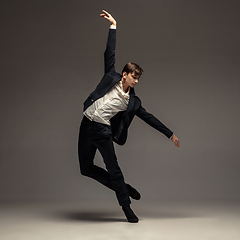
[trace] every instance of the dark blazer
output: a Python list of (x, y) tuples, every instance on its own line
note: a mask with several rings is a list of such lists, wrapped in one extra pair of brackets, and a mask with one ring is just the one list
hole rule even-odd
[[(133, 88), (130, 88), (130, 96), (128, 106), (126, 111), (121, 111), (117, 114), (110, 120), (111, 124), (112, 134), (113, 139), (117, 144), (122, 145), (126, 143), (128, 129), (135, 115), (136, 115), (148, 124), (165, 135), (169, 138), (172, 136), (173, 132), (169, 129), (154, 116), (146, 111), (141, 104), (141, 100), (136, 96)], [(116, 83), (122, 79), (122, 75), (115, 71), (115, 58), (116, 36), (116, 29), (109, 29), (107, 45), (106, 49), (104, 53), (104, 62), (105, 70), (104, 75), (100, 82), (95, 89), (84, 102), (84, 111), (94, 102), (98, 99), (105, 95)]]

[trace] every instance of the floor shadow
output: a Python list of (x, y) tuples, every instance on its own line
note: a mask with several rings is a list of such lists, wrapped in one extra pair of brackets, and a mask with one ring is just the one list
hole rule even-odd
[(159, 211), (155, 212), (151, 211), (148, 212), (146, 211), (142, 212), (138, 212), (138, 214), (142, 216), (144, 218), (150, 218), (167, 219), (171, 219), (188, 218), (193, 218), (200, 217), (200, 215), (195, 213), (180, 212), (174, 211), (176, 212), (168, 211)]
[(86, 211), (82, 212), (66, 212), (58, 213), (58, 214), (54, 216), (63, 220), (77, 221), (81, 221), (100, 222), (127, 222), (123, 215), (123, 218), (114, 217), (116, 216), (116, 213), (110, 212), (101, 212), (89, 211)]

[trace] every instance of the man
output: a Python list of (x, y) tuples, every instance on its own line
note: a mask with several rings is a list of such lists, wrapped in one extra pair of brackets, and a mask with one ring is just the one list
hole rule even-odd
[[(138, 218), (130, 207), (131, 202), (129, 196), (137, 201), (141, 198), (140, 193), (130, 185), (125, 183), (123, 175), (117, 161), (114, 149), (113, 141), (118, 144), (122, 145), (126, 142), (128, 129), (135, 115), (136, 115), (151, 126), (164, 134), (174, 142), (175, 146), (180, 147), (179, 139), (174, 135), (172, 131), (163, 124), (155, 117), (149, 113), (142, 107), (140, 99), (135, 95), (134, 88), (143, 72), (140, 66), (134, 63), (130, 63), (126, 64), (122, 71), (122, 74), (116, 73), (115, 68), (116, 22), (114, 18), (106, 11), (102, 9), (103, 13), (99, 16), (106, 19), (111, 23), (109, 31), (107, 45), (104, 55), (105, 73), (97, 87), (89, 96), (84, 103), (84, 116), (80, 127), (78, 149), (79, 155), (80, 169), (81, 173), (96, 180), (107, 187), (115, 191), (119, 204), (122, 208), (128, 221), (131, 222), (138, 222)], [(103, 158), (107, 170), (94, 165), (93, 161), (97, 148)]]

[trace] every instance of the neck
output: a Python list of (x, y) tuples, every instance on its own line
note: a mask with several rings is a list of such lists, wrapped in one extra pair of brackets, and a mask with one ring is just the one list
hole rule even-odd
[(123, 88), (123, 90), (126, 94), (128, 92), (129, 88), (128, 83), (127, 85), (123, 78), (121, 80)]

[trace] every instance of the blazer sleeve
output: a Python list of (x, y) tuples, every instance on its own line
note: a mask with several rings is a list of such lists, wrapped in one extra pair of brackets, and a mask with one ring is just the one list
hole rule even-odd
[(105, 74), (109, 72), (115, 72), (115, 57), (116, 39), (116, 29), (109, 29), (107, 44), (106, 49), (104, 53), (104, 72)]
[(149, 113), (148, 113), (141, 105), (136, 113), (137, 116), (148, 124), (152, 127), (159, 131), (169, 138), (173, 135), (173, 132), (168, 128), (153, 115)]

